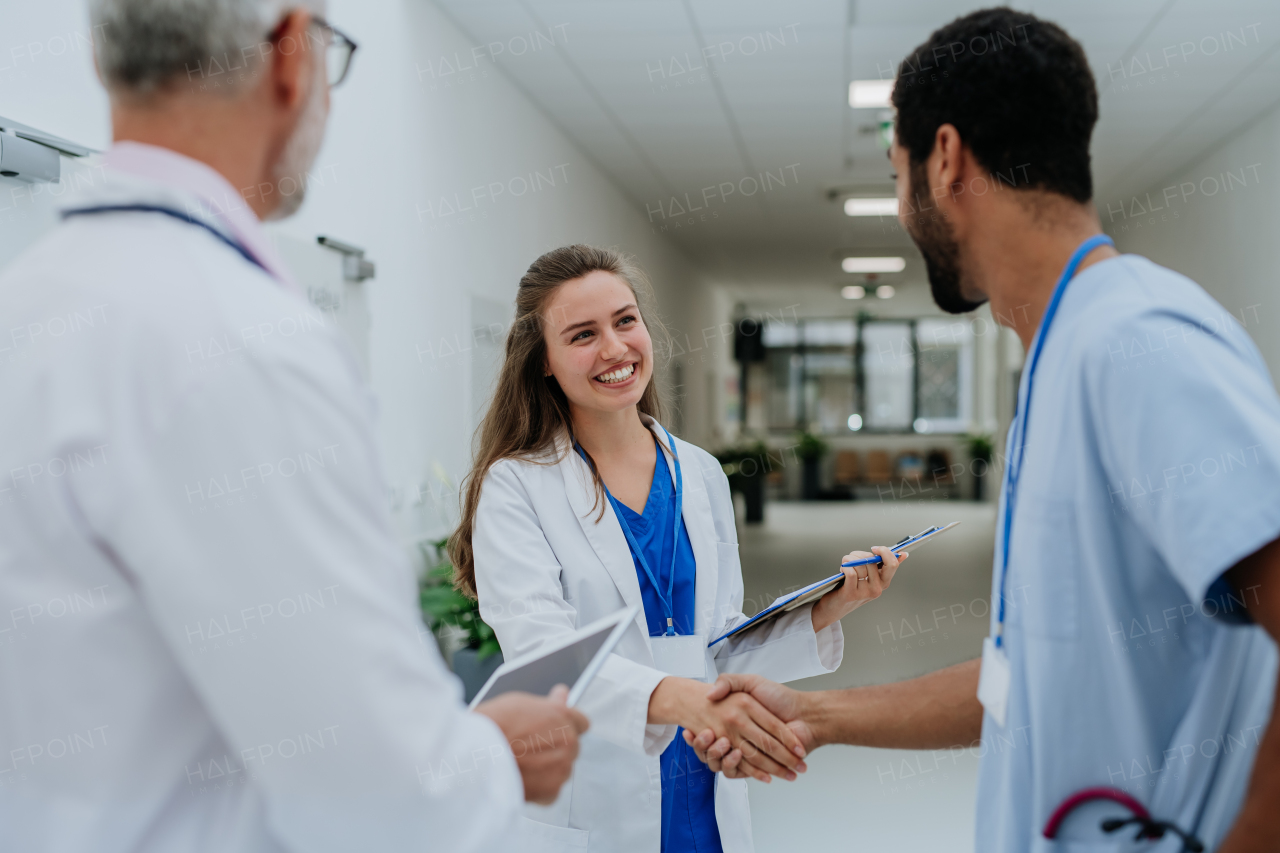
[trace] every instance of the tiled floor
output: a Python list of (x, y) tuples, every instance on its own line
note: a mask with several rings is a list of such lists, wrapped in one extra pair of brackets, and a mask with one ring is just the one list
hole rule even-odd
[[(829, 689), (900, 680), (978, 656), (987, 630), (995, 507), (959, 502), (867, 503), (778, 503), (769, 505), (765, 525), (740, 531), (747, 613), (755, 612), (786, 591), (835, 572), (842, 554), (874, 544), (889, 544), (932, 525), (960, 520), (961, 526), (913, 554), (886, 595), (843, 620), (846, 647), (843, 664), (836, 673), (795, 683), (800, 689)], [(749, 783), (756, 848), (759, 853), (789, 850), (891, 850), (897, 853), (971, 852), (977, 756), (966, 751), (914, 753), (832, 745), (812, 755), (809, 772), (795, 782)]]

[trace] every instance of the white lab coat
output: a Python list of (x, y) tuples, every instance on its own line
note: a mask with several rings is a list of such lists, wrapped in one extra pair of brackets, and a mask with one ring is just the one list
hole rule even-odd
[[(393, 531), (376, 453), (372, 401), (353, 358), (321, 314), (204, 230), (154, 213), (119, 213), (67, 220), (0, 276), (0, 753), (0, 847), (32, 853), (47, 851), (334, 851), (511, 850), (523, 797), (520, 776), (502, 734), (490, 720), (464, 711), (460, 686), (420, 628), (413, 567)], [(136, 201), (198, 212), (203, 205), (170, 187), (113, 174), (77, 203)]]
[[(476, 581), (483, 618), (493, 627), (507, 657), (519, 656), (621, 608), (642, 602), (635, 564), (617, 518), (608, 504), (602, 518), (590, 471), (581, 457), (563, 444), (542, 462), (503, 460), (494, 465), (484, 481), (474, 531)], [(526, 806), (526, 850), (535, 851), (577, 850), (655, 853), (660, 849), (661, 789), (659, 757), (676, 734), (677, 726), (647, 725), (648, 698), (665, 674), (655, 669), (644, 613), (639, 614), (579, 705), (592, 721), (572, 777), (553, 806)], [(742, 620), (743, 589), (733, 508), (727, 479), (715, 457), (700, 448), (676, 438), (684, 478), (683, 516), (696, 562), (696, 630), (712, 640)], [(843, 655), (843, 635), (838, 622), (815, 634), (809, 605), (761, 627), (720, 643), (707, 652), (709, 681), (719, 672), (755, 672), (780, 682), (835, 671)], [(753, 849), (746, 782), (717, 775), (716, 814), (725, 853), (748, 853)], [(665, 447), (667, 434), (655, 429)]]

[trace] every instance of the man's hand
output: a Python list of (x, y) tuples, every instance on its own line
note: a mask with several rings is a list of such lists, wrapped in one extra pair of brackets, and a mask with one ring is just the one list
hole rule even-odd
[[(708, 700), (745, 692), (782, 721), (800, 741), (806, 752), (829, 742), (882, 748), (905, 749), (938, 749), (976, 744), (980, 736), (983, 713), (976, 696), (981, 660), (975, 659), (914, 679), (896, 683), (832, 691), (804, 692), (792, 690), (752, 674), (723, 674), (707, 693)], [(686, 734), (686, 739), (708, 766), (734, 779), (743, 776), (742, 758), (714, 732), (698, 729), (699, 735)]]
[(590, 723), (580, 711), (565, 706), (569, 688), (558, 684), (546, 698), (518, 692), (507, 693), (479, 705), (475, 710), (494, 721), (506, 736), (523, 778), (526, 801), (545, 805), (554, 802), (564, 782), (569, 778), (579, 750), (578, 736), (588, 729)]
[(687, 730), (712, 732), (712, 740), (721, 737), (738, 748), (738, 760), (734, 766), (740, 773), (768, 783), (772, 774), (792, 780), (807, 769), (802, 760), (805, 750), (795, 733), (783, 722), (747, 693), (725, 690), (717, 694), (716, 702), (709, 698), (707, 684), (687, 679), (668, 676), (659, 683), (650, 698), (648, 722), (661, 725), (678, 724)]
[[(801, 717), (804, 694), (753, 674), (736, 674), (721, 674), (707, 694), (707, 699), (714, 702), (722, 701), (732, 693), (747, 693), (780, 720), (786, 723), (802, 746), (805, 754), (820, 745), (812, 726)], [(685, 740), (694, 750), (698, 757), (714, 772), (723, 772), (727, 778), (743, 778), (752, 775), (742, 767), (743, 753), (741, 749), (735, 748), (727, 737), (717, 738), (714, 731), (707, 728), (695, 736), (687, 729), (683, 733)]]

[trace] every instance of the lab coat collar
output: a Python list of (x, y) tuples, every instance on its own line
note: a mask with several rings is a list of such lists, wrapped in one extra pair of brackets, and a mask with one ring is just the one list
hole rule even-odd
[(683, 516), (697, 566), (695, 596), (695, 628), (698, 633), (706, 634), (720, 625), (715, 612), (715, 604), (720, 576), (718, 539), (714, 529), (713, 515), (704, 471), (690, 452), (693, 448), (686, 444), (686, 451), (681, 457), (684, 486), (683, 497)]
[(104, 158), (101, 179), (71, 195), (59, 208), (63, 209), (101, 205), (142, 203), (168, 207), (199, 220), (243, 246), (286, 289), (300, 296), (303, 291), (279, 257), (267, 232), (242, 197), (222, 175), (207, 164), (165, 148), (136, 142), (116, 142)]
[(597, 491), (592, 472), (586, 462), (574, 449), (565, 437), (557, 441), (561, 472), (569, 504), (592, 548), (620, 592), (626, 606), (639, 606), (635, 622), (645, 640), (646, 647), (651, 653), (641, 591), (627, 541), (618, 521), (607, 501)]
[[(627, 605), (640, 605), (641, 612), (636, 619), (648, 644), (648, 631), (635, 564), (627, 541), (615, 514), (606, 501), (602, 518), (599, 497), (591, 470), (585, 461), (570, 445), (566, 437), (557, 442), (568, 500), (588, 541), (610, 575)], [(719, 574), (717, 540), (714, 532), (710, 502), (702, 469), (691, 452), (692, 446), (686, 443), (680, 457), (683, 486), (682, 515), (694, 555), (696, 567), (695, 594), (695, 631), (705, 634), (714, 627), (714, 606)], [(675, 474), (670, 445), (666, 431), (651, 417), (641, 414), (641, 420), (655, 435), (666, 451), (662, 456), (669, 468), (674, 484)]]

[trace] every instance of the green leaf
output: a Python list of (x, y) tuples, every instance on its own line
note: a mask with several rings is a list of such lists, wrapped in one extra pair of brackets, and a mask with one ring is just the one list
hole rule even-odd
[(456, 570), (449, 561), (446, 548), (447, 538), (429, 543), (432, 554), (427, 544), (420, 545), (424, 561), (429, 567), (423, 574), (419, 584), (420, 607), (425, 621), (437, 637), (442, 626), (456, 627), (466, 632), (466, 646), (481, 650), (478, 656), (482, 659), (501, 651), (493, 630), (480, 618), (478, 602), (472, 600), (452, 587)]

